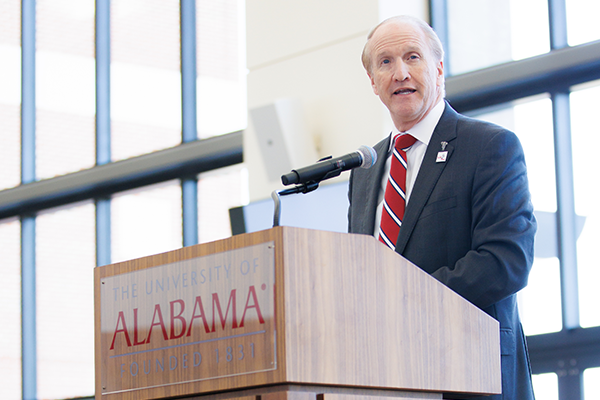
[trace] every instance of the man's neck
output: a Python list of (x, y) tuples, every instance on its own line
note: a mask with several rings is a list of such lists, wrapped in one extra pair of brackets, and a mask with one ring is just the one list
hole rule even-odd
[(444, 99), (440, 97), (430, 109), (423, 115), (418, 119), (413, 121), (408, 122), (404, 121), (392, 121), (394, 122), (394, 126), (400, 131), (398, 132), (407, 132), (422, 121), (427, 118), (427, 117), (430, 113), (439, 103), (444, 101)]

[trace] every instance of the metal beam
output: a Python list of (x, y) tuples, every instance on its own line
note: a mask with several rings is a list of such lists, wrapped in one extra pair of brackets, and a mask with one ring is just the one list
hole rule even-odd
[(600, 327), (594, 327), (590, 328), (581, 328), (570, 330), (564, 330), (559, 332), (537, 335), (527, 337), (528, 348), (532, 365), (533, 374), (538, 374), (552, 372), (556, 373), (560, 376), (565, 375), (570, 375), (574, 374), (573, 367), (581, 371), (588, 368), (600, 367)]
[(600, 79), (600, 40), (578, 46), (559, 49), (543, 55), (524, 60), (507, 63), (472, 72), (446, 78), (446, 97), (456, 110), (462, 112), (499, 104), (525, 97), (546, 92), (563, 90), (568, 91), (570, 86), (589, 81)]
[(180, 145), (176, 147), (121, 161), (94, 167), (90, 169), (54, 178), (35, 182), (0, 192), (0, 219), (91, 198), (106, 197), (116, 192), (191, 175), (243, 162), (243, 130), (232, 133)]

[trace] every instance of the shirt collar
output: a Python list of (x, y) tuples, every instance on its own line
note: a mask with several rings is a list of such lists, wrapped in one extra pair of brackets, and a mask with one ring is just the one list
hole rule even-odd
[[(392, 138), (399, 134), (409, 133), (419, 141), (427, 145), (428, 145), (434, 130), (438, 123), (442, 115), (445, 108), (445, 101), (443, 100), (437, 103), (424, 118), (407, 132), (401, 132), (395, 128), (391, 133)], [(389, 151), (392, 149), (394, 140), (390, 140)]]

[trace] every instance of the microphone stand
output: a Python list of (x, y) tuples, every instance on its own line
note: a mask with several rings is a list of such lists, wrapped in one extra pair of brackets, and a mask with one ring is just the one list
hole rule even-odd
[(271, 193), (271, 196), (274, 202), (274, 206), (273, 227), (279, 226), (281, 211), (281, 207), (280, 196), (301, 193), (305, 194), (316, 190), (319, 186), (320, 181), (335, 177), (340, 175), (342, 171), (341, 167), (327, 173), (325, 176), (318, 181), (311, 181), (300, 184), (292, 188), (282, 190), (278, 192), (276, 190)]

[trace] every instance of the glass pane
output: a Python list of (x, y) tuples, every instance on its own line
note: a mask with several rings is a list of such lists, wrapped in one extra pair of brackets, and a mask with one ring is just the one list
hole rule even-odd
[(0, 375), (2, 379), (1, 398), (11, 400), (21, 399), (21, 274), (20, 251), (20, 224), (18, 220), (5, 220), (0, 222), (0, 253), (2, 280), (2, 290), (0, 290), (0, 321), (3, 321), (0, 325)]
[(596, 0), (566, 0), (567, 22), (568, 45), (573, 46), (593, 41), (600, 39), (600, 26), (597, 22), (597, 16), (600, 15), (600, 3)]
[(46, 399), (59, 399), (93, 395), (95, 390), (94, 359), (94, 304), (93, 273), (95, 265), (95, 210), (93, 202), (85, 202), (62, 208), (50, 210), (39, 215), (36, 219), (36, 239), (37, 353), (38, 397)]
[(596, 399), (600, 391), (600, 367), (598, 368), (591, 368), (584, 370), (583, 377), (584, 398), (588, 400)]
[(232, 236), (229, 214), (229, 208), (236, 207), (248, 203), (248, 184), (247, 169), (239, 165), (204, 173), (199, 175), (198, 188), (199, 241), (200, 243), (204, 243)]
[(524, 150), (528, 171), (529, 184), (538, 224), (535, 247), (535, 257), (528, 285), (519, 295), (519, 305), (525, 332), (529, 335), (559, 331), (562, 327), (560, 288), (560, 277), (556, 236), (556, 193), (552, 116), (552, 102), (547, 96), (524, 99), (495, 111), (476, 114), (477, 118), (489, 121), (505, 127), (515, 132), (519, 138)]
[(116, 161), (174, 146), (181, 143), (181, 98), (179, 0), (112, 0), (111, 5), (111, 99), (112, 135), (111, 144), (112, 159)]
[(196, 4), (197, 18), (197, 68), (198, 72), (197, 89), (197, 121), (198, 137), (203, 138), (245, 129), (247, 122), (246, 89), (245, 40), (245, 12), (243, 0), (198, 0)]
[(111, 243), (113, 263), (169, 251), (182, 247), (182, 202), (181, 187), (178, 180), (159, 184), (121, 193), (113, 197), (111, 204), (111, 226), (112, 234)]
[(559, 400), (558, 391), (558, 379), (556, 373), (547, 373), (545, 374), (532, 375), (532, 380), (534, 391), (535, 396), (537, 399), (550, 400)]
[(16, 186), (20, 184), (20, 118), (21, 90), (21, 50), (20, 45), (21, 35), (20, 31), (21, 5), (20, 0), (0, 1), (0, 61), (0, 107), (1, 135), (2, 141), (0, 148), (0, 190)]
[(517, 60), (545, 53), (550, 51), (547, 0), (521, 0), (499, 1), (464, 0), (448, 0), (448, 37), (449, 74), (454, 75), (507, 62), (513, 60)]
[(600, 188), (597, 184), (597, 151), (594, 143), (600, 133), (595, 116), (597, 100), (600, 95), (600, 82), (595, 82), (597, 86), (575, 89), (571, 94), (571, 124), (575, 202), (575, 211), (577, 215), (577, 253), (579, 288), (580, 318), (580, 326), (587, 327), (600, 325), (600, 310), (596, 305), (600, 303), (600, 292), (597, 288), (597, 283), (600, 279), (600, 264), (597, 252), (598, 243), (600, 243), (600, 211), (598, 207), (598, 198), (600, 198)]
[(38, 0), (36, 20), (36, 107), (36, 175), (38, 179), (48, 178), (92, 167), (95, 163), (95, 63), (94, 32), (95, 10), (94, 0), (82, 0), (75, 2), (67, 0)]
[(558, 258), (544, 258), (536, 257), (530, 274), (528, 285), (518, 295), (519, 310), (522, 321), (524, 331), (526, 335), (534, 335), (560, 331), (562, 328), (561, 305), (560, 267)]

